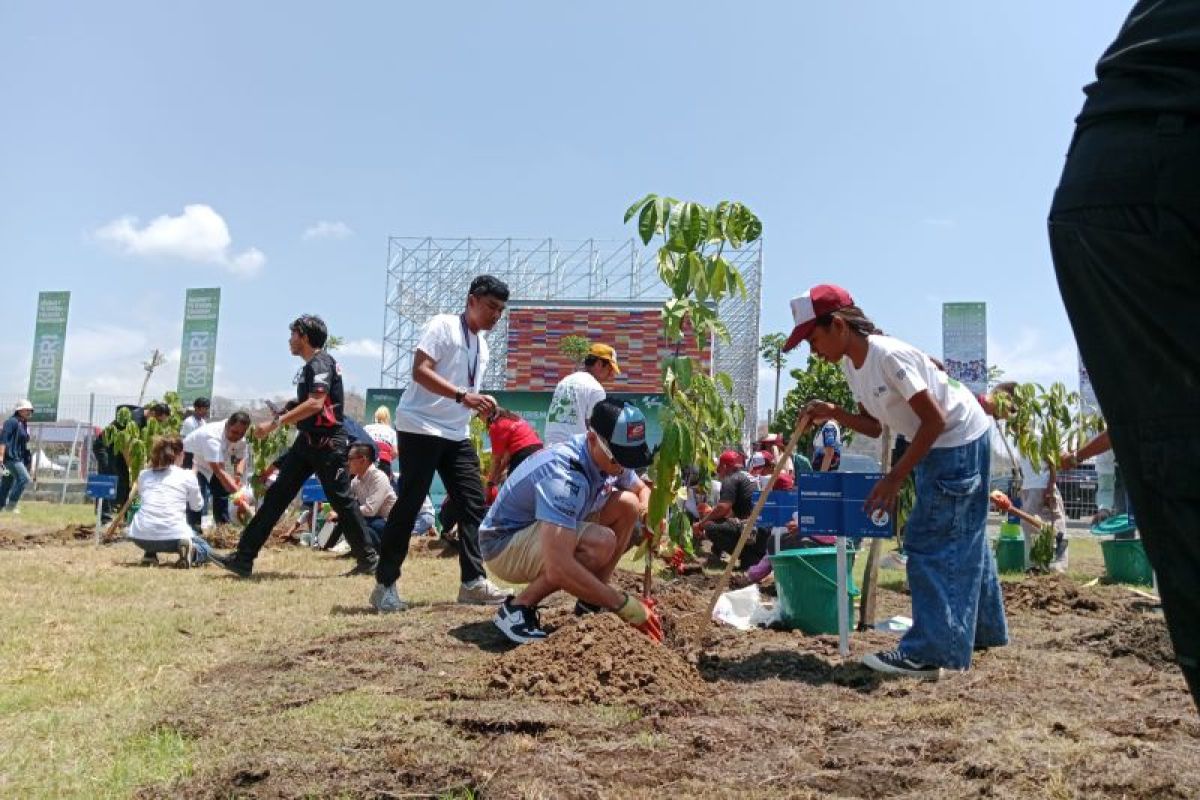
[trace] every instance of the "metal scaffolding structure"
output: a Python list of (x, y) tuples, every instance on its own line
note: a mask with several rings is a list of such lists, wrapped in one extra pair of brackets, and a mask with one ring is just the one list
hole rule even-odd
[[(591, 239), (581, 241), (415, 237), (389, 237), (381, 386), (400, 387), (409, 383), (413, 353), (425, 321), (437, 313), (458, 313), (462, 309), (470, 282), (477, 274), (492, 274), (510, 286), (510, 303), (515, 306), (528, 304), (597, 307), (645, 307), (646, 302), (666, 300), (670, 293), (657, 277), (656, 250), (644, 248), (634, 239), (619, 242)], [(713, 367), (733, 378), (736, 399), (745, 407), (744, 437), (748, 442), (756, 435), (762, 260), (761, 240), (739, 250), (725, 253), (727, 260), (741, 272), (747, 289), (746, 296), (725, 300), (717, 312), (730, 331), (730, 341), (714, 347)], [(507, 360), (507, 316), (485, 337), (492, 355), (482, 385), (492, 389), (504, 389)]]

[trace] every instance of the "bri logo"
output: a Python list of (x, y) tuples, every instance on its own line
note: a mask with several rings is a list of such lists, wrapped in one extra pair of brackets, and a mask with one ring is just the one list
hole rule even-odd
[(641, 442), (645, 437), (645, 424), (643, 421), (627, 422), (626, 431), (626, 440), (630, 443)]

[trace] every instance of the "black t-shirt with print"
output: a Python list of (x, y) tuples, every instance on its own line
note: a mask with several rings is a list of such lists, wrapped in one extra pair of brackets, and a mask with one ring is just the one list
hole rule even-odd
[(1139, 0), (1125, 21), (1116, 39), (1100, 58), (1096, 68), (1097, 80), (1083, 89), (1088, 98), (1076, 122), (1084, 124), (1109, 115), (1147, 112), (1193, 114), (1200, 113), (1200, 0)]
[(738, 471), (722, 478), (719, 502), (723, 503), (727, 502), (731, 504), (731, 515), (738, 520), (744, 520), (751, 512), (753, 508), (753, 493), (758, 490), (755, 481), (744, 471)]
[(335, 359), (322, 349), (316, 352), (301, 370), (297, 386), (297, 400), (303, 402), (315, 393), (322, 393), (324, 397), (324, 404), (319, 412), (296, 423), (298, 430), (312, 435), (323, 436), (333, 435), (341, 432), (343, 415), (343, 386), (339, 367)]

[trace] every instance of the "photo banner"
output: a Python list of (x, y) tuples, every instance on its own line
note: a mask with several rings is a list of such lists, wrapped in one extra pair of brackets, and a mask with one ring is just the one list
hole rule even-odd
[(220, 301), (220, 288), (196, 288), (187, 290), (177, 390), (184, 408), (190, 406), (197, 397), (212, 397)]
[(943, 362), (948, 374), (968, 387), (976, 394), (987, 391), (987, 346), (986, 303), (943, 303)]
[(28, 396), (34, 408), (31, 421), (57, 421), (70, 295), (69, 291), (39, 293)]

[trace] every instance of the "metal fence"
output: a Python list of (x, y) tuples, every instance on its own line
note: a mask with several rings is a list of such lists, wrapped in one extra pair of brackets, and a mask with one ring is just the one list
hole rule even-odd
[[(115, 417), (117, 406), (136, 403), (136, 395), (66, 394), (60, 396), (57, 422), (29, 422), (31, 459), (31, 485), (26, 489), (26, 496), (36, 499), (63, 502), (84, 500), (84, 490), (88, 474), (95, 471), (92, 455), (94, 440)], [(210, 418), (221, 419), (238, 410), (248, 410), (255, 418), (263, 418), (270, 413), (263, 401), (213, 397)], [(0, 393), (0, 413), (5, 419), (12, 414), (16, 403), (25, 395), (13, 393)]]

